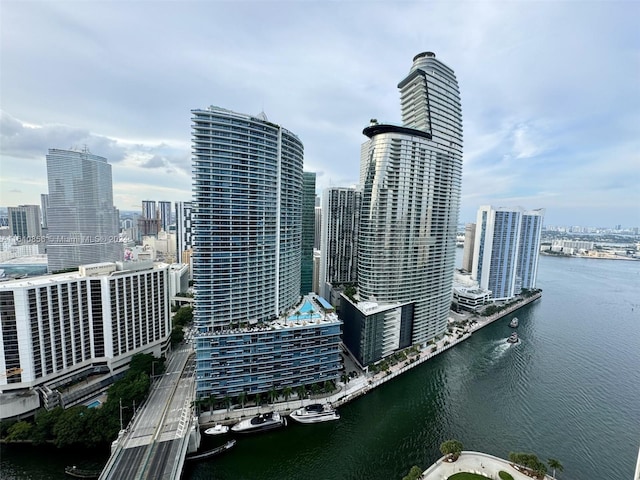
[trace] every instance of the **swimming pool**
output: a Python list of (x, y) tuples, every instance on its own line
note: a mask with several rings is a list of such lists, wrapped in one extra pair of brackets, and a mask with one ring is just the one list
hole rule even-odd
[(98, 407), (103, 403), (98, 400), (96, 400), (87, 405), (88, 408), (96, 408)]
[(299, 313), (304, 314), (314, 311), (314, 309), (312, 305), (309, 300), (305, 300), (304, 304), (303, 305), (299, 310)]

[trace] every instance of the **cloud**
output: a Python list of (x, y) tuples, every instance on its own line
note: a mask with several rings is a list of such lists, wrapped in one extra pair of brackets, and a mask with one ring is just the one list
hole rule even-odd
[(572, 223), (587, 208), (601, 216), (606, 204), (616, 214), (602, 215), (599, 224), (621, 212), (640, 225), (637, 207), (640, 96), (637, 88), (640, 68), (640, 40), (637, 34), (640, 2), (393, 2), (290, 2), (281, 10), (269, 2), (156, 2), (151, 10), (146, 3), (72, 2), (7, 2), (0, 20), (0, 60), (2, 69), (0, 129), (1, 151), (0, 203), (33, 203), (46, 188), (46, 149), (85, 146), (112, 163), (117, 205), (139, 205), (141, 198), (189, 199), (191, 195), (190, 110), (213, 104), (251, 115), (264, 110), (270, 119), (297, 134), (305, 145), (305, 170), (317, 171), (317, 190), (358, 182), (361, 135), (370, 118), (395, 123), (401, 119), (397, 84), (409, 71), (413, 55), (429, 49), (455, 71), (461, 89), (464, 129), (464, 157), (461, 220), (473, 218), (480, 203), (522, 202), (524, 207), (546, 207), (549, 220), (562, 211), (558, 222)]

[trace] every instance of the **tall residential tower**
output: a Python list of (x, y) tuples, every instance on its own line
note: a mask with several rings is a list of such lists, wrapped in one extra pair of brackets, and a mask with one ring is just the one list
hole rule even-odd
[(479, 282), (480, 287), (492, 291), (492, 299), (509, 299), (520, 293), (523, 288), (528, 289), (535, 288), (541, 234), (544, 215), (544, 209), (527, 211), (520, 207), (503, 207), (481, 206), (478, 211), (475, 238), (472, 277)]
[(358, 290), (360, 300), (380, 304), (412, 304), (413, 313), (404, 312), (393, 328), (401, 331), (399, 349), (411, 343), (426, 342), (445, 331), (450, 307), (456, 246), (456, 234), (461, 188), (462, 164), (462, 118), (459, 89), (454, 72), (429, 51), (415, 56), (409, 73), (399, 84), (403, 126), (380, 124), (375, 120), (362, 132), (370, 139), (363, 148), (361, 158), (364, 163), (361, 167), (363, 193), (359, 237)]
[[(197, 362), (197, 398), (223, 399), (237, 397), (242, 394), (261, 394), (272, 390), (327, 381), (338, 378), (340, 366), (339, 348), (340, 322), (322, 304), (307, 300), (303, 302), (300, 295), (303, 203), (303, 146), (297, 135), (269, 121), (265, 115), (251, 116), (212, 106), (206, 110), (192, 110), (192, 140), (194, 191), (192, 219), (193, 275), (195, 294), (194, 322), (200, 332), (196, 340)], [(289, 316), (296, 306), (297, 314)]]

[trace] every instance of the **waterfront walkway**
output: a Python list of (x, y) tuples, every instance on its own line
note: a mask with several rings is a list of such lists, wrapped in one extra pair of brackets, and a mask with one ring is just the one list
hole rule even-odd
[[(458, 459), (454, 462), (450, 462), (446, 461), (447, 456), (441, 458), (424, 472), (420, 478), (423, 480), (446, 480), (452, 475), (461, 472), (475, 473), (495, 480), (499, 480), (499, 472), (504, 471), (510, 474), (514, 480), (531, 480), (533, 478), (516, 469), (509, 461), (483, 453), (470, 451), (463, 451)], [(551, 476), (544, 476), (545, 480), (552, 480)]]
[(315, 395), (311, 398), (283, 401), (268, 405), (240, 408), (229, 410), (225, 409), (208, 412), (202, 412), (199, 417), (200, 426), (207, 427), (218, 423), (230, 425), (235, 423), (242, 417), (254, 416), (262, 412), (277, 410), (281, 415), (286, 415), (303, 406), (315, 403), (331, 403), (334, 407), (338, 407), (353, 400), (388, 381), (425, 362), (463, 341), (467, 340), (476, 331), (508, 315), (541, 297), (541, 292), (530, 297), (522, 299), (508, 306), (503, 310), (491, 316), (485, 317), (472, 317), (468, 314), (455, 315), (471, 322), (464, 327), (456, 329), (453, 334), (448, 334), (438, 341), (425, 347), (415, 355), (409, 356), (406, 360), (390, 366), (388, 370), (372, 374), (364, 372), (347, 382), (338, 384), (338, 391), (328, 395)]

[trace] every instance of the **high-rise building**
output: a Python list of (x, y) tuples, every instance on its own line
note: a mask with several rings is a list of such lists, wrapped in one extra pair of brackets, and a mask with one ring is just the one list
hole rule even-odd
[(195, 306), (195, 323), (217, 330), (241, 319), (254, 323), (275, 318), (292, 307), (300, 299), (300, 272), (302, 227), (303, 145), (296, 135), (283, 128), (268, 122), (265, 115), (254, 117), (214, 107), (204, 110), (193, 110), (194, 210), (192, 214), (193, 234), (193, 276), (196, 289)]
[(331, 298), (330, 289), (335, 286), (357, 282), (358, 240), (358, 235), (360, 215), (361, 192), (355, 188), (331, 187), (324, 190), (322, 197), (323, 203), (322, 209), (323, 215), (321, 235), (321, 253), (319, 279), (320, 294), (325, 298)]
[(142, 200), (142, 214), (143, 218), (150, 219), (156, 219), (158, 215), (157, 214), (157, 206), (156, 201), (152, 200)]
[(156, 201), (152, 200), (142, 200), (142, 215), (137, 219), (138, 227), (138, 237), (136, 238), (139, 242), (144, 236), (157, 236), (159, 231), (161, 230), (161, 223), (160, 214), (158, 210)]
[(0, 332), (0, 365), (4, 374), (0, 376), (0, 392), (3, 407), (0, 411), (0, 419), (33, 413), (41, 404), (34, 388), (39, 389), (48, 409), (58, 404), (70, 406), (96, 393), (104, 384), (94, 383), (81, 389), (63, 391), (61, 387), (99, 373), (110, 376), (123, 372), (128, 366), (131, 356), (137, 353), (153, 353), (158, 357), (168, 348), (171, 328), (168, 277), (169, 265), (146, 263), (139, 264), (118, 262), (84, 265), (74, 272), (0, 282), (0, 313), (2, 317), (2, 328)]
[(48, 221), (47, 210), (49, 206), (49, 195), (47, 194), (41, 194), (41, 216), (42, 222), (41, 220), (42, 229), (46, 231), (48, 231)]
[[(321, 302), (310, 299), (301, 300), (300, 291), (303, 191), (303, 144), (293, 133), (267, 120), (266, 115), (251, 116), (212, 106), (204, 110), (192, 110), (192, 136), (194, 199), (192, 216), (193, 274), (195, 297), (194, 322), (199, 331), (196, 341), (197, 398), (221, 398), (255, 393), (337, 379), (340, 367), (339, 347), (340, 321)], [(288, 315), (297, 306), (295, 316)]]
[(532, 289), (536, 287), (537, 273), (542, 231), (545, 209), (537, 209), (523, 212), (520, 237), (520, 241), (518, 249), (517, 278), (520, 285), (521, 289)]
[(481, 288), (491, 290), (493, 300), (509, 299), (520, 293), (522, 288), (535, 288), (540, 240), (544, 210), (525, 211), (522, 207), (504, 207), (480, 206), (477, 217), (473, 263), (472, 278), (478, 281)]
[(177, 252), (177, 259), (178, 263), (182, 262), (182, 256), (184, 252), (192, 248), (192, 202), (175, 202), (176, 214), (176, 230)]
[(321, 237), (322, 227), (322, 210), (321, 206), (315, 206), (315, 212), (314, 241), (314, 250), (320, 250)]
[(409, 73), (399, 84), (403, 125), (380, 124), (375, 119), (363, 132), (369, 139), (363, 146), (360, 157), (364, 163), (361, 167), (362, 199), (358, 251), (358, 299), (364, 303), (413, 305), (413, 314), (403, 313), (398, 322), (390, 323), (390, 328), (399, 330), (397, 349), (412, 343), (423, 343), (445, 332), (450, 308), (456, 246), (456, 234), (461, 188), (462, 166), (462, 118), (459, 90), (454, 72), (429, 51), (415, 56)]
[(172, 202), (168, 201), (159, 201), (158, 204), (159, 210), (159, 214), (160, 228), (166, 232), (169, 232), (169, 228), (172, 223)]
[(465, 227), (465, 232), (463, 252), (462, 266), (461, 268), (467, 272), (471, 272), (473, 268), (473, 256), (475, 241), (475, 235), (476, 223), (468, 223)]
[(80, 265), (104, 262), (121, 261), (123, 257), (123, 246), (119, 239), (119, 215), (113, 204), (113, 196), (111, 167), (105, 158), (89, 153), (88, 150), (81, 151), (50, 149), (46, 157), (49, 194), (48, 223), (48, 272), (55, 272), (65, 269), (74, 268)]
[(40, 243), (39, 237), (42, 235), (40, 209), (39, 205), (21, 205), (17, 207), (8, 207), (8, 215), (10, 234), (19, 237), (18, 241), (22, 243)]
[(313, 291), (313, 252), (315, 237), (315, 196), (316, 174), (313, 172), (303, 172), (302, 211), (302, 238), (301, 261), (301, 277), (300, 294), (305, 295)]

